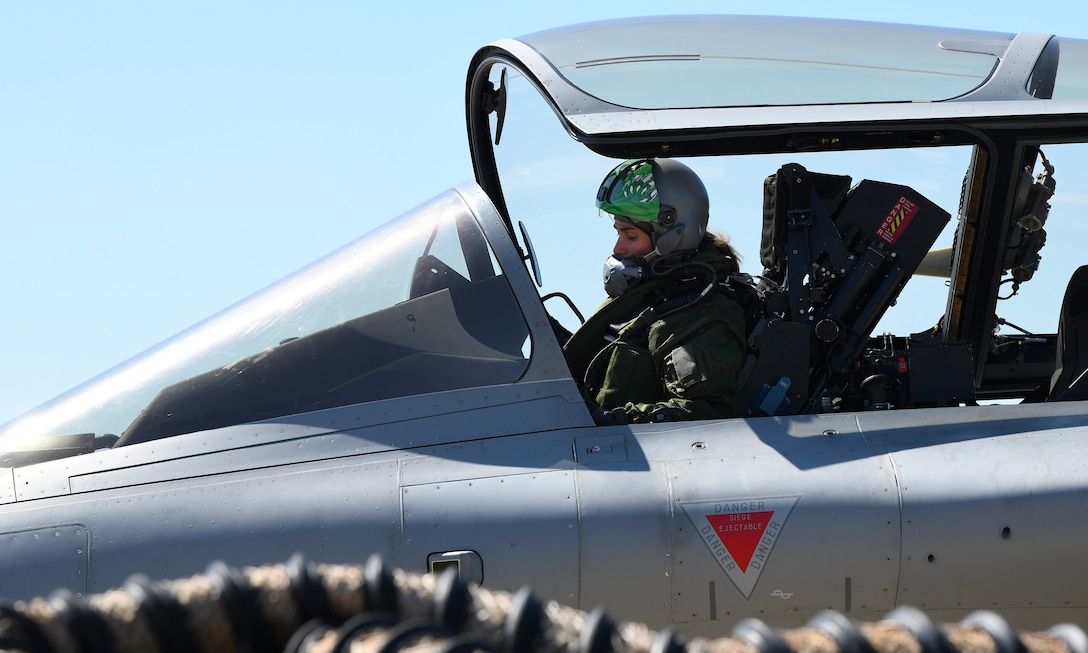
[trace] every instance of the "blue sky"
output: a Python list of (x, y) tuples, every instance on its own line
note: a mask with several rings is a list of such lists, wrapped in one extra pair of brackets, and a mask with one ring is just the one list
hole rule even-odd
[(0, 253), (0, 424), (125, 360), (471, 176), (463, 119), (463, 86), (467, 62), (479, 45), (554, 26), (614, 17), (671, 13), (771, 13), (943, 25), (1009, 32), (1036, 31), (1088, 38), (1081, 4), (1066, 0), (1039, 5), (1021, 2), (812, 3), (788, 0), (763, 5), (725, 1), (589, 3), (560, 0), (540, 5), (486, 1), (467, 4), (342, 2), (10, 3), (0, 10)]

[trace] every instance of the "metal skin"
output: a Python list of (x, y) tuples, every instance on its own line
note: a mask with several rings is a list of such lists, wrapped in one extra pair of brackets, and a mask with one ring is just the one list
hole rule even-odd
[[(694, 634), (721, 635), (742, 618), (757, 617), (780, 626), (802, 623), (828, 607), (857, 620), (877, 619), (898, 605), (916, 605), (941, 622), (981, 609), (993, 610), (1024, 629), (1088, 619), (1088, 571), (1083, 544), (1088, 514), (1088, 415), (1082, 402), (798, 414), (686, 423), (595, 427), (516, 242), (489, 146), (487, 116), (468, 106), (477, 182), (464, 183), (420, 209), (469, 216), (479, 225), (509, 283), (530, 334), (532, 353), (517, 382), (348, 405), (179, 435), (0, 471), (0, 597), (23, 599), (65, 587), (82, 596), (119, 585), (133, 572), (156, 578), (198, 573), (214, 559), (236, 566), (282, 561), (298, 550), (314, 561), (359, 562), (378, 552), (390, 565), (419, 572), (456, 564), (463, 577), (492, 589), (515, 590), (529, 584), (537, 595), (587, 610), (602, 604), (613, 617)], [(573, 129), (605, 124), (600, 133), (577, 132), (592, 147), (649, 156), (664, 141), (682, 150), (708, 141), (682, 141), (666, 129), (680, 115), (667, 109), (657, 123), (662, 135), (621, 134), (622, 112), (573, 115)], [(988, 271), (971, 277), (957, 337), (989, 332), (996, 284), (989, 272), (998, 257), (980, 245), (955, 257), (962, 269)], [(881, 140), (899, 128), (915, 134), (934, 113), (942, 124), (972, 114), (970, 106), (861, 106), (846, 132), (863, 133), (879, 122)], [(537, 53), (518, 41), (483, 48), (469, 71), (469, 98), (487, 93), (480, 72), (499, 60), (550, 75)], [(1023, 152), (1013, 128), (1028, 123), (1027, 108), (1018, 105), (988, 133), (1002, 152)], [(1088, 103), (1063, 122), (1073, 133), (1088, 134)], [(795, 131), (813, 136), (836, 125), (798, 124)], [(776, 124), (797, 107), (761, 113)], [(977, 124), (957, 123), (962, 132), (985, 128), (985, 115)], [(753, 136), (740, 125), (735, 148)], [(1018, 167), (1003, 162), (995, 175)], [(987, 200), (1000, 209), (1010, 198)], [(773, 148), (779, 134), (759, 146)]]

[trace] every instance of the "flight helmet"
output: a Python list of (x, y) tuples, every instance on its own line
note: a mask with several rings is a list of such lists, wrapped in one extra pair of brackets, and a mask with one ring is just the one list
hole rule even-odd
[(630, 159), (615, 167), (603, 181), (597, 193), (596, 206), (606, 212), (631, 223), (648, 233), (655, 248), (647, 258), (666, 257), (679, 252), (697, 249), (706, 232), (709, 215), (709, 202), (706, 188), (694, 171), (680, 162), (670, 159)]

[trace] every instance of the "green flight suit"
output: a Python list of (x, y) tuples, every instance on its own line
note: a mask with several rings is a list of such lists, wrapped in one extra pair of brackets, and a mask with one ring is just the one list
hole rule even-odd
[[(615, 340), (598, 352), (586, 366), (584, 380), (586, 395), (599, 409), (622, 413), (618, 420), (633, 423), (685, 419), (710, 419), (733, 417), (737, 411), (737, 377), (746, 353), (745, 317), (742, 307), (724, 292), (717, 290), (671, 310), (645, 310), (656, 305), (660, 309), (669, 289), (676, 281), (662, 279), (645, 283), (604, 304), (585, 326), (621, 323)], [(721, 274), (734, 270), (736, 264), (708, 243), (684, 263), (709, 265)]]

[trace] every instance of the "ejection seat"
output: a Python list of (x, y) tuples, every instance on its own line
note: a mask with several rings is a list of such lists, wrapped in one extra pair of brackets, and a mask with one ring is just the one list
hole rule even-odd
[(1056, 368), (1052, 377), (1050, 390), (1047, 397), (1048, 401), (1088, 400), (1088, 334), (1088, 264), (1074, 271), (1067, 286), (1060, 313), (1057, 331), (1057, 341)]
[(875, 381), (851, 379), (857, 361), (868, 344), (870, 333), (925, 256), (951, 215), (909, 187), (864, 179), (852, 188), (850, 177), (812, 173), (797, 163), (786, 164), (765, 180), (761, 261), (766, 269), (759, 287), (764, 313), (749, 335), (749, 356), (740, 376), (740, 405), (749, 416), (796, 414), (827, 411), (848, 384), (867, 385), (870, 401), (885, 402), (882, 388), (889, 384), (882, 373), (873, 374)]

